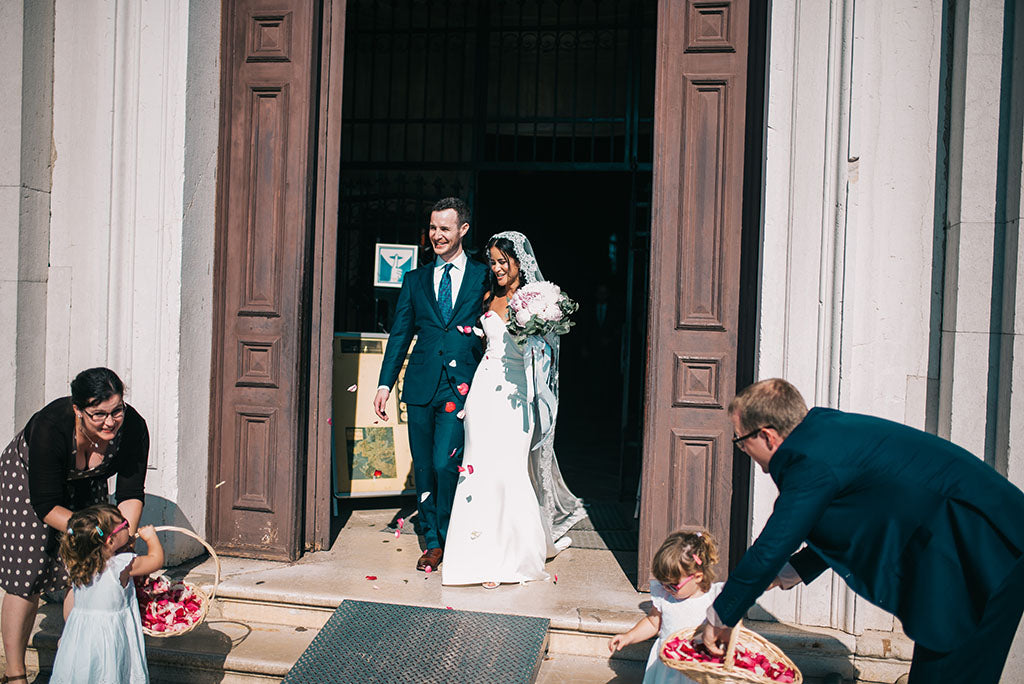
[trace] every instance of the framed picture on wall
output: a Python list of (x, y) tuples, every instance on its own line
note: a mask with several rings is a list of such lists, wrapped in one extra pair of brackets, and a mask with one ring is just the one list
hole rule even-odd
[(375, 247), (374, 287), (383, 287), (400, 288), (405, 273), (416, 268), (418, 247), (414, 245), (377, 243)]

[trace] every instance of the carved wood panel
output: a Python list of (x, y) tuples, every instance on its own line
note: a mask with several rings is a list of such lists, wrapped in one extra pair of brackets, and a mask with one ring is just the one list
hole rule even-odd
[(309, 147), (314, 95), (314, 36), (318, 26), (318, 4), (301, 0), (225, 0), (223, 14), (221, 140), (214, 315), (214, 385), (212, 389), (211, 481), (221, 484), (210, 492), (209, 539), (220, 552), (274, 559), (297, 559), (302, 547), (301, 524), (305, 485), (305, 429), (302, 370), (309, 341), (303, 335), (304, 268), (308, 258), (311, 212), (307, 192), (312, 176)]
[(719, 541), (722, 576), (728, 566), (733, 467), (732, 428), (725, 409), (735, 390), (739, 307), (749, 1), (662, 0), (659, 4), (655, 118), (655, 141), (647, 395), (638, 575), (640, 587), (647, 587), (652, 556), (667, 534), (678, 528), (708, 528)]

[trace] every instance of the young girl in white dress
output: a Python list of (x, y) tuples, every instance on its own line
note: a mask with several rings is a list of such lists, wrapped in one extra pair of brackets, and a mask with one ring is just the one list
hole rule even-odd
[(650, 612), (628, 631), (611, 638), (608, 643), (610, 651), (614, 652), (630, 644), (658, 637), (649, 655), (643, 684), (676, 684), (694, 681), (662, 663), (659, 656), (661, 648), (669, 636), (680, 629), (695, 628), (703, 622), (707, 611), (721, 590), (723, 583), (713, 583), (714, 573), (712, 567), (718, 560), (717, 547), (709, 533), (677, 531), (668, 536), (655, 555), (652, 564), (653, 578), (650, 582), (652, 606)]
[(99, 503), (72, 514), (67, 532), (61, 539), (60, 553), (74, 587), (74, 604), (63, 630), (50, 679), (51, 684), (140, 684), (149, 682), (140, 614), (132, 577), (147, 575), (161, 568), (164, 560), (163, 550), (152, 525), (140, 528), (137, 535), (147, 543), (148, 553), (143, 557), (130, 551), (132, 539), (127, 522), (115, 506)]

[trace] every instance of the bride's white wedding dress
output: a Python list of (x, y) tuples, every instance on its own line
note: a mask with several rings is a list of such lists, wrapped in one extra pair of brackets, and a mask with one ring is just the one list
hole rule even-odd
[(480, 322), (487, 342), (486, 352), (475, 373), (465, 406), (465, 447), (462, 472), (456, 490), (442, 564), (442, 583), (446, 585), (479, 584), (485, 582), (508, 583), (548, 579), (543, 565), (558, 552), (552, 543), (550, 523), (542, 512), (531, 478), (528, 462), (534, 431), (534, 418), (527, 399), (527, 383), (523, 352), (512, 339), (501, 316), (489, 311)]

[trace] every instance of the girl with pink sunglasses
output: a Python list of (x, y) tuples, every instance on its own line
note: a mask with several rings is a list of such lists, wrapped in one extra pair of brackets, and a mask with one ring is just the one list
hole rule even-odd
[(718, 595), (723, 583), (714, 583), (714, 566), (718, 561), (717, 546), (710, 533), (678, 531), (669, 535), (655, 554), (652, 564), (653, 578), (650, 582), (651, 606), (647, 616), (641, 619), (626, 633), (614, 636), (608, 641), (609, 650), (613, 652), (635, 643), (658, 637), (650, 652), (645, 673), (644, 684), (676, 684), (693, 681), (680, 672), (663, 665), (658, 655), (664, 640), (678, 630), (695, 627), (703, 622), (707, 609)]
[(92, 682), (117, 682), (121, 684), (148, 684), (149, 679), (140, 614), (133, 578), (150, 574), (163, 566), (164, 553), (153, 526), (139, 527), (138, 536), (146, 542), (147, 554), (138, 556), (132, 551), (133, 539), (127, 522), (118, 509), (110, 504), (97, 504), (71, 515), (66, 533), (62, 536), (59, 550), (74, 588), (74, 605), (66, 620), (50, 679), (51, 684), (84, 684)]

